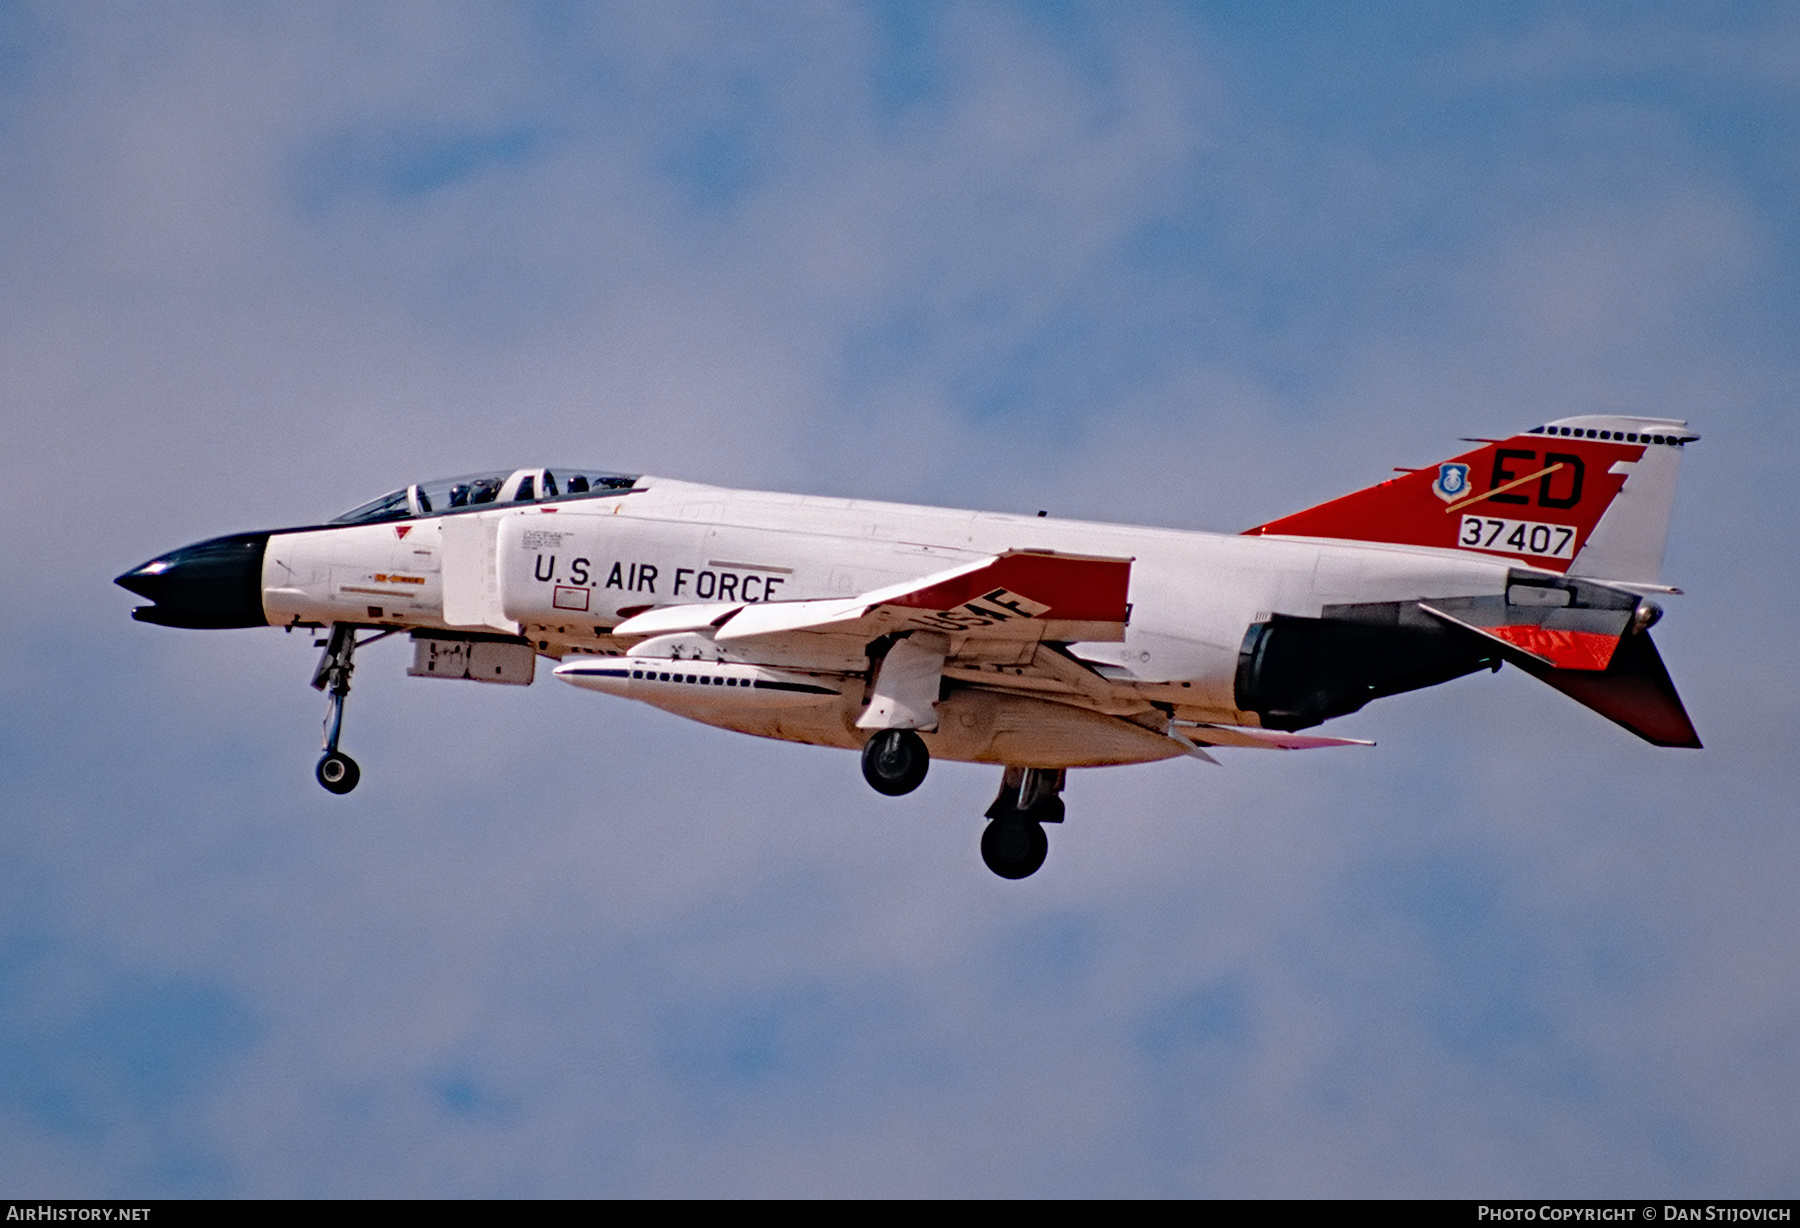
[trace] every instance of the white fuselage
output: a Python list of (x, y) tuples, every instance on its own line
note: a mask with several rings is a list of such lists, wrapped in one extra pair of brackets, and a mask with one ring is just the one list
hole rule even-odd
[[(402, 521), (290, 531), (271, 536), (263, 568), (264, 612), (275, 625), (343, 623), (518, 635), (548, 658), (643, 657), (648, 645), (619, 641), (612, 628), (647, 608), (684, 604), (846, 598), (1016, 549), (1130, 558), (1130, 614), (1123, 641), (1070, 646), (1104, 678), (1108, 693), (1047, 685), (1040, 699), (1028, 693), (1037, 680), (1005, 672), (1024, 663), (1017, 645), (952, 650), (939, 727), (928, 735), (935, 757), (1046, 766), (1139, 761), (1181, 753), (1165, 735), (1129, 718), (1134, 703), (1185, 720), (1256, 726), (1258, 717), (1237, 707), (1234, 686), (1247, 630), (1275, 614), (1317, 619), (1326, 606), (1504, 594), (1517, 560), (1474, 552), (1313, 539), (1237, 536), (717, 488), (644, 477), (633, 491), (588, 498), (498, 506)], [(836, 697), (782, 705), (737, 684), (599, 685), (709, 723), (771, 737), (856, 747), (868, 736), (855, 725), (871, 663), (860, 652), (795, 660), (774, 651), (738, 664), (826, 679)], [(671, 636), (653, 647), (661, 659), (730, 659), (691, 637)]]

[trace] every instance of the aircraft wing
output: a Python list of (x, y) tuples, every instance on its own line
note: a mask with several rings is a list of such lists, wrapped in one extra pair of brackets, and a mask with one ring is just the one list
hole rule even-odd
[(848, 598), (666, 607), (636, 615), (613, 629), (614, 637), (631, 640), (685, 632), (703, 632), (725, 647), (808, 636), (854, 637), (865, 642), (896, 632), (935, 632), (960, 640), (1029, 644), (1047, 641), (1118, 641), (1124, 639), (1131, 560), (1035, 551), (1010, 551), (967, 565)]

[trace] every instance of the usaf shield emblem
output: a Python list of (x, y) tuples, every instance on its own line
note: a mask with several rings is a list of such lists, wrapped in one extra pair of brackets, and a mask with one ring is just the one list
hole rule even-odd
[(1445, 463), (1440, 465), (1438, 477), (1431, 487), (1432, 491), (1443, 501), (1450, 502), (1467, 493), (1469, 486), (1469, 466), (1461, 463)]

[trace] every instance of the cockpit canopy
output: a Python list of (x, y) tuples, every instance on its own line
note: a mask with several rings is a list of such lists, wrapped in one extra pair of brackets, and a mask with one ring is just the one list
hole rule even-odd
[(447, 478), (411, 485), (379, 497), (331, 519), (330, 524), (363, 524), (458, 512), (484, 506), (614, 496), (634, 488), (639, 476), (563, 467), (538, 468)]

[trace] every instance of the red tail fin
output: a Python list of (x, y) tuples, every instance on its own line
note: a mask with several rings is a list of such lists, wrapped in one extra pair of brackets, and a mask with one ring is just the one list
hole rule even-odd
[[(1589, 563), (1602, 563), (1611, 579), (1652, 583), (1660, 566), (1674, 479), (1676, 450), (1698, 437), (1677, 421), (1634, 417), (1594, 416), (1563, 419), (1445, 461), (1246, 531), (1250, 534), (1316, 537), (1464, 549), (1511, 557), (1548, 571), (1567, 572), (1600, 530)], [(1635, 497), (1618, 499), (1630, 480)], [(1582, 565), (1576, 572), (1593, 575), (1595, 567)], [(1602, 520), (1616, 506), (1615, 514), (1603, 527)]]

